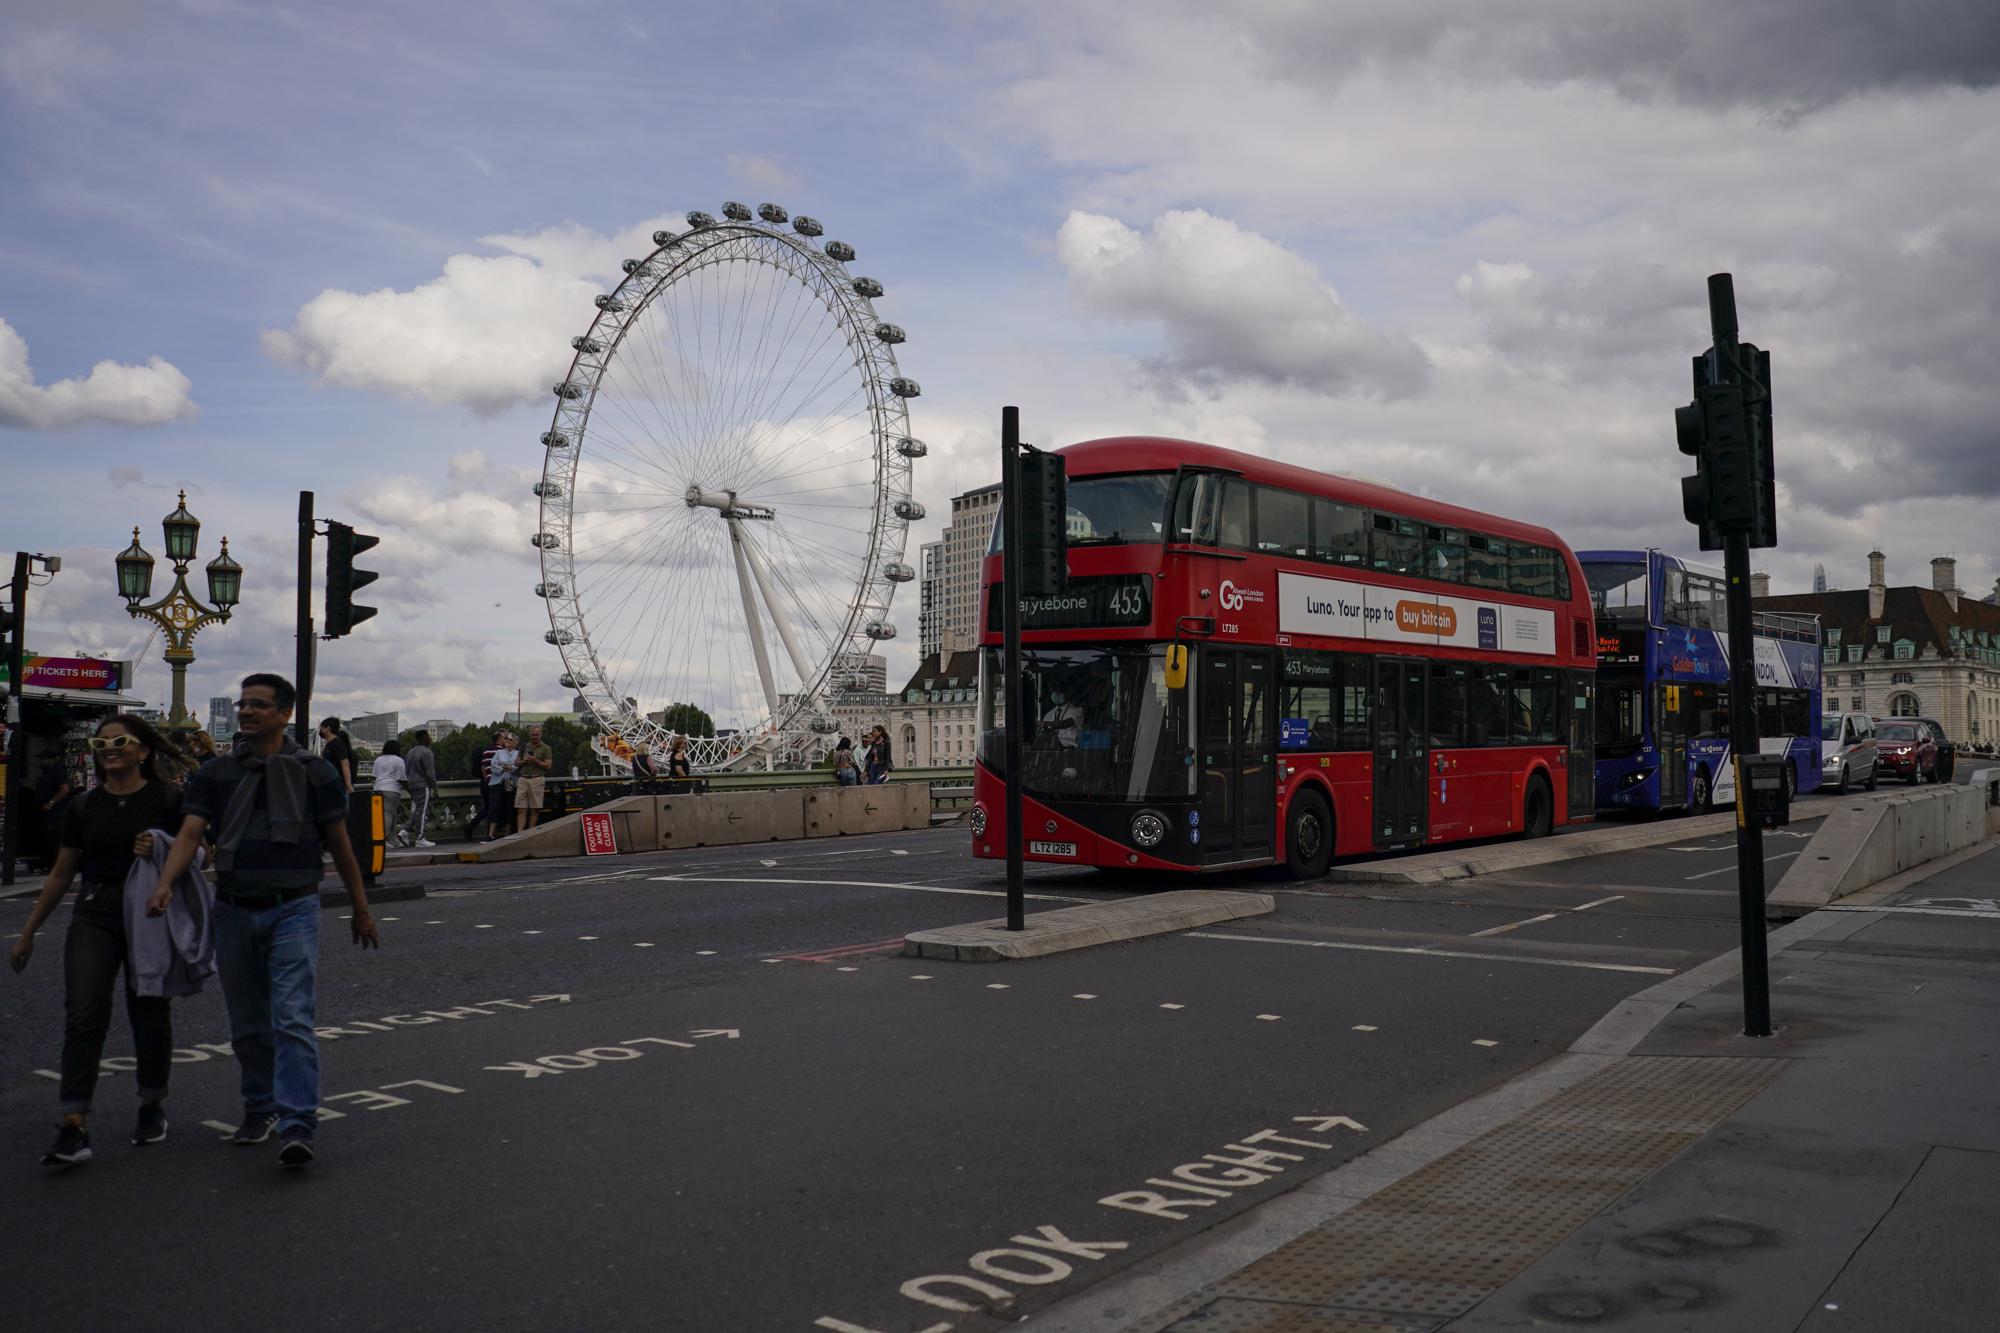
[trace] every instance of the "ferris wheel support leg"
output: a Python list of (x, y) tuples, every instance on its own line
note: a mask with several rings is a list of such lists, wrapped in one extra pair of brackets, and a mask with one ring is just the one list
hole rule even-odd
[(733, 518), (726, 520), (731, 540), (748, 635), (750, 639), (760, 680), (772, 718), (776, 720), (780, 714), (780, 702), (753, 592), (750, 560), (746, 553), (748, 545), (739, 522)]
[[(801, 694), (810, 687), (813, 678), (811, 670), (787, 618), (783, 615), (773, 591), (764, 561), (746, 532), (742, 538), (741, 547), (747, 555), (752, 573), (774, 626), (797, 672)], [(740, 531), (740, 524), (732, 524), (732, 531)]]

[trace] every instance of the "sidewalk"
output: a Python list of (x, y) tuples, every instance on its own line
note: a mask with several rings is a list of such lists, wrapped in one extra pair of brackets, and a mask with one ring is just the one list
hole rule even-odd
[(2000, 843), (1991, 840), (1772, 933), (1772, 1039), (1742, 1037), (1741, 989), (1733, 953), (1631, 998), (1556, 1061), (1445, 1115), (1253, 1214), (1029, 1322), (1038, 1328), (1223, 1333), (1391, 1333), (1556, 1328), (1874, 1333), (1991, 1328), (2000, 1317)]

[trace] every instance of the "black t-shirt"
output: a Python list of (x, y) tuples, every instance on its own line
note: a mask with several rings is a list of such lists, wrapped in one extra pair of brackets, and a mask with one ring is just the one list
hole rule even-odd
[[(268, 784), (259, 783), (245, 834), (234, 855), (232, 869), (218, 873), (217, 883), (222, 892), (255, 895), (271, 890), (290, 890), (316, 885), (323, 875), (321, 827), (346, 818), (347, 797), (335, 772), (322, 757), (303, 756), (306, 784), (304, 813), (307, 824), (298, 843), (272, 842)], [(250, 777), (232, 753), (204, 763), (187, 793), (186, 812), (207, 820), (206, 836), (220, 844), (223, 837), (225, 816), (238, 785)]]
[(320, 757), (333, 767), (336, 775), (341, 775), (341, 766), (344, 760), (348, 766), (348, 776), (353, 772), (353, 751), (351, 742), (344, 732), (323, 745)]
[(134, 859), (132, 847), (138, 835), (151, 829), (163, 829), (170, 838), (178, 832), (182, 811), (182, 792), (167, 783), (149, 782), (137, 792), (120, 798), (101, 786), (67, 804), (62, 826), (61, 846), (81, 850), (80, 877), (85, 883), (121, 888)]

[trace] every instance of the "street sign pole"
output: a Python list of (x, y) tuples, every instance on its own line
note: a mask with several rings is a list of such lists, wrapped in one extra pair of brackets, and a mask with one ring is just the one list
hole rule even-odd
[(26, 733), (22, 717), (22, 694), (25, 670), (25, 636), (31, 555), (24, 551), (16, 553), (11, 585), (11, 626), (7, 640), (8, 672), (6, 727), (6, 781), (11, 790), (0, 792), (0, 801), (5, 813), (4, 844), (0, 844), (0, 885), (14, 885), (21, 824), (24, 813), (21, 792), (29, 789), (24, 768), (26, 756)]
[(1025, 930), (1021, 781), (1022, 772), (1021, 745), (1022, 728), (1030, 722), (1023, 712), (1020, 684), (1020, 579), (1021, 517), (1019, 509), (1019, 409), (1014, 406), (1003, 407), (1001, 452), (1003, 569), (1002, 580), (1004, 739), (1005, 784), (1004, 803), (1008, 930)]
[[(1767, 940), (1765, 930), (1765, 881), (1762, 830), (1748, 805), (1748, 771), (1742, 759), (1761, 751), (1757, 724), (1752, 607), (1750, 595), (1750, 531), (1735, 524), (1724, 531), (1727, 618), (1729, 635), (1731, 747), (1736, 770), (1740, 940), (1745, 1036), (1771, 1036)], [(1713, 343), (1711, 381), (1742, 384), (1744, 376), (1739, 364), (1738, 327), (1731, 274), (1713, 274), (1708, 281)]]

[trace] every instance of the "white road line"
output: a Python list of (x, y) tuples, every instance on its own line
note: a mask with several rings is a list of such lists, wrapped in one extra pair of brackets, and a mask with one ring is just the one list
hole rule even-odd
[(633, 947), (640, 948), (648, 948), (655, 947), (654, 943), (650, 942), (635, 942)]
[(1351, 942), (1315, 940), (1278, 936), (1251, 936), (1199, 931), (1190, 931), (1185, 937), (1242, 942), (1285, 945), (1442, 958), (1479, 960), (1657, 975), (1674, 975), (1674, 969), (1657, 967), (1486, 953), (1425, 947), (1376, 945)]
[(1011, 987), (1005, 983), (990, 983), (986, 988), (996, 990), (1007, 989)]
[(474, 927), (476, 929), (489, 929), (496, 928), (491, 924), (479, 924)]
[(593, 935), (587, 935), (585, 936), (576, 937), (581, 941), (594, 941), (599, 939), (600, 937)]
[(1279, 1021), (1282, 1016), (1275, 1014), (1259, 1014), (1255, 1016), (1259, 1021)]
[(1616, 894), (1568, 909), (1572, 911), (1581, 911), (1590, 909), (1623, 899), (1626, 895)]
[(858, 971), (858, 968), (851, 966), (843, 966), (836, 969), (841, 972), (854, 972)]
[[(1721, 868), (1684, 877), (1685, 880), (1695, 880), (1735, 872), (1738, 868), (1735, 863)], [(1781, 859), (1785, 859), (1799, 855), (1801, 851), (1791, 851), (1777, 854), (1764, 858), (1766, 863)]]
[(714, 950), (696, 950), (697, 956), (713, 956), (718, 952)]
[(1494, 1047), (1500, 1044), (1496, 1041), (1487, 1039), (1475, 1039), (1471, 1044), (1481, 1047)]
[(1520, 927), (1554, 919), (1558, 913), (1547, 913), (1471, 933), (1470, 937), (1474, 938), (1497, 935), (1511, 931)]
[[(661, 882), (816, 885), (831, 887), (863, 887), (969, 896), (1006, 897), (1006, 890), (988, 890), (874, 881), (834, 881), (814, 879), (766, 877), (725, 877), (678, 875), (663, 875), (649, 878)], [(1079, 904), (1099, 901), (1094, 899), (1045, 894), (1026, 893), (1025, 898), (1030, 900)]]
[(528, 935), (538, 935), (544, 932), (539, 929), (530, 929), (528, 930), (523, 930), (521, 933)]
[(1092, 993), (1075, 993), (1072, 998), (1080, 1000), (1093, 1000), (1099, 997)]
[(780, 863), (774, 859), (760, 859), (759, 864), (765, 867), (775, 867)]
[(1158, 1006), (1166, 1010), (1179, 1010), (1184, 1008), (1184, 1005), (1176, 1003), (1163, 1003)]
[(1961, 909), (1909, 906), (1860, 906), (1835, 904), (1819, 910), (1846, 912), (1873, 912), (1930, 915), (1950, 917), (2000, 920), (2000, 913), (1978, 909)]
[(913, 974), (909, 979), (916, 981), (928, 981), (934, 979), (933, 976), (925, 974)]
[(1374, 1032), (1379, 1030), (1377, 1026), (1362, 1024), (1360, 1025), (1354, 1025), (1351, 1030), (1359, 1032)]

